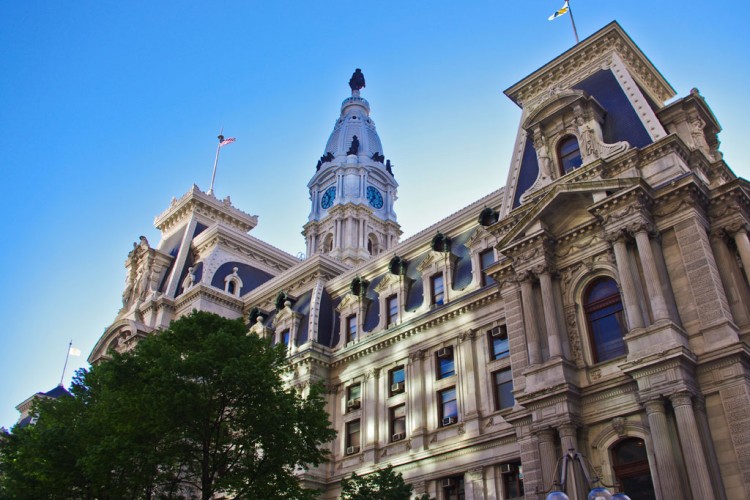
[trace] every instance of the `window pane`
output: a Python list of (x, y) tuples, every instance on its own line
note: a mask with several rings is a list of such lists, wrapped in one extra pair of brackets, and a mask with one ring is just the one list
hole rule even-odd
[(432, 303), (435, 305), (442, 305), (444, 302), (444, 288), (443, 275), (439, 274), (432, 278)]
[(361, 394), (361, 386), (360, 384), (356, 384), (349, 387), (349, 391), (348, 400), (350, 400), (359, 399)]
[(498, 410), (508, 408), (512, 408), (514, 404), (512, 374), (510, 369), (497, 372), (494, 373), (495, 388), (496, 396), (496, 406)]
[(509, 344), (506, 327), (504, 325), (492, 329), (488, 334), (489, 338), (492, 359), (495, 360), (509, 356)]
[(348, 336), (347, 341), (352, 341), (356, 339), (357, 333), (357, 319), (356, 315), (352, 315), (347, 318), (347, 334)]
[(582, 165), (582, 159), (578, 142), (574, 136), (568, 136), (561, 141), (558, 149), (560, 162), (564, 174)]
[(394, 384), (404, 382), (405, 376), (404, 367), (399, 367), (394, 369), (390, 373), (390, 385)]
[(389, 325), (398, 321), (398, 297), (395, 295), (388, 298), (386, 306), (387, 308), (387, 321)]
[(282, 332), (281, 337), (281, 341), (284, 345), (288, 346), (290, 342), (290, 330), (286, 330)]
[(456, 392), (455, 388), (451, 388), (440, 392), (441, 410), (441, 417), (444, 418), (452, 417), (457, 418), (458, 414), (457, 404), (456, 397)]
[(448, 377), (455, 375), (455, 365), (452, 351), (449, 356), (442, 357), (438, 357), (438, 376), (440, 379)]
[(490, 285), (495, 283), (494, 279), (485, 272), (485, 271), (490, 265), (494, 264), (494, 252), (491, 248), (480, 252), (480, 257), (482, 273), (482, 286)]

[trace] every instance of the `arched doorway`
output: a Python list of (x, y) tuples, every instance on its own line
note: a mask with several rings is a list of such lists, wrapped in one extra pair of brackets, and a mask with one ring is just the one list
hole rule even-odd
[(638, 438), (627, 438), (618, 442), (611, 448), (615, 478), (621, 489), (633, 500), (655, 500), (656, 497), (651, 476), (645, 442)]

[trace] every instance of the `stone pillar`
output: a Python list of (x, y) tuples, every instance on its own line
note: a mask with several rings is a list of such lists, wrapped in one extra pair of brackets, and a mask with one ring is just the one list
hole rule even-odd
[(726, 296), (735, 324), (740, 325), (746, 325), (750, 320), (747, 309), (742, 299), (740, 288), (745, 286), (743, 282), (742, 276), (732, 272), (732, 262), (734, 258), (725, 240), (725, 231), (719, 230), (711, 233), (710, 238), (710, 245), (715, 258), (717, 268), (724, 286)]
[(486, 500), (499, 500), (498, 491), (498, 484), (496, 474), (496, 466), (489, 466), (484, 468), (484, 479), (486, 494)]
[[(544, 488), (549, 488), (553, 483), (556, 478), (556, 469), (558, 458), (556, 451), (555, 440), (555, 431), (552, 429), (545, 429), (536, 433), (539, 440), (539, 450)], [(558, 474), (557, 479), (560, 479)]]
[(478, 417), (478, 401), (479, 393), (475, 379), (476, 367), (473, 345), (475, 336), (475, 332), (471, 331), (462, 333), (458, 336), (459, 358), (460, 365), (458, 371), (463, 393), (461, 398), (463, 409), (462, 416), (464, 421)]
[(644, 405), (647, 414), (659, 478), (659, 482), (662, 489), (662, 498), (684, 498), (674, 457), (671, 444), (669, 438), (669, 431), (665, 413), (664, 402), (660, 399), (645, 401)]
[(562, 347), (557, 316), (557, 307), (556, 307), (551, 277), (549, 269), (544, 268), (538, 275), (540, 283), (542, 299), (549, 349), (549, 358), (562, 357)]
[(483, 472), (481, 467), (477, 468), (471, 469), (464, 474), (464, 486), (465, 500), (485, 500), (485, 496), (483, 480)]
[(618, 231), (606, 237), (611, 243), (613, 248), (622, 291), (622, 297), (626, 315), (628, 321), (629, 329), (641, 328), (644, 326), (643, 321), (643, 315), (640, 307), (631, 269), (630, 268), (625, 237), (622, 231)]
[(425, 394), (423, 360), (425, 354), (425, 350), (419, 350), (410, 354), (407, 369), (407, 401), (408, 414), (407, 421), (409, 425), (408, 437), (412, 440), (412, 447), (415, 451), (419, 451), (425, 447), (425, 442), (424, 435), (426, 430), (424, 417), (425, 407)]
[(375, 445), (378, 441), (379, 421), (378, 422), (377, 408), (381, 405), (379, 404), (380, 398), (378, 392), (378, 382), (380, 371), (379, 369), (370, 369), (365, 376), (365, 384), (362, 397), (363, 401), (363, 418), (362, 425), (365, 437), (364, 444), (364, 448), (369, 448)]
[(705, 455), (701, 442), (693, 408), (691, 395), (686, 392), (681, 392), (670, 396), (675, 415), (679, 437), (686, 465), (689, 472), (688, 476), (693, 498), (704, 500), (715, 500)]
[[(570, 498), (581, 499), (586, 498), (590, 487), (586, 482), (581, 469), (575, 462), (571, 461), (568, 464), (566, 484), (566, 489)], [(573, 451), (578, 451), (577, 432), (577, 428), (575, 424), (569, 423), (558, 426), (561, 442), (561, 446), (563, 454)]]
[(708, 421), (704, 399), (696, 397), (693, 402), (695, 416), (702, 445), (705, 452), (709, 470), (709, 474), (717, 500), (727, 500), (724, 487), (717, 455)]
[(663, 295), (661, 280), (656, 266), (648, 232), (648, 227), (642, 224), (637, 226), (634, 230), (635, 238), (646, 284), (651, 306), (654, 321), (665, 320), (670, 320), (670, 314)]
[(748, 238), (747, 230), (742, 226), (738, 231), (735, 232), (733, 236), (739, 253), (745, 275), (745, 276), (750, 284), (750, 242)]
[(541, 363), (541, 352), (539, 338), (539, 333), (537, 327), (534, 306), (533, 287), (530, 273), (526, 273), (525, 277), (521, 279), (521, 288), (522, 302), (524, 321), (527, 338), (529, 358), (529, 364), (533, 365)]

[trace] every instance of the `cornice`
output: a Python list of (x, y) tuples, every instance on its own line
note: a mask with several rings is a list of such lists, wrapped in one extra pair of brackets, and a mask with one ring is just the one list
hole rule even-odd
[(184, 293), (175, 299), (175, 309), (179, 311), (183, 309), (191, 302), (199, 298), (208, 300), (212, 302), (232, 310), (242, 313), (242, 308), (243, 304), (241, 299), (217, 289), (199, 282)]
[(634, 78), (657, 103), (663, 103), (675, 95), (675, 91), (632, 40), (616, 22), (612, 22), (597, 32), (509, 88), (504, 93), (514, 102), (520, 106), (524, 107), (554, 87), (568, 87), (589, 73), (601, 69), (603, 65), (611, 65), (611, 54), (618, 54)]
[(203, 192), (194, 184), (187, 193), (179, 199), (173, 199), (169, 208), (155, 218), (154, 225), (160, 231), (167, 232), (191, 214), (196, 213), (204, 216), (214, 221), (226, 224), (246, 233), (257, 225), (258, 217), (244, 212), (232, 206), (229, 197), (221, 201)]

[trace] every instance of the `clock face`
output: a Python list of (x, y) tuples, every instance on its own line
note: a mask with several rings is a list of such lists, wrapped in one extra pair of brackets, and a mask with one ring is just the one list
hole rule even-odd
[(331, 207), (335, 198), (336, 190), (335, 185), (327, 189), (324, 193), (321, 200), (321, 206), (323, 209), (327, 209)]
[(383, 199), (382, 195), (379, 190), (371, 186), (367, 186), (366, 193), (367, 199), (371, 206), (377, 209), (383, 208)]

